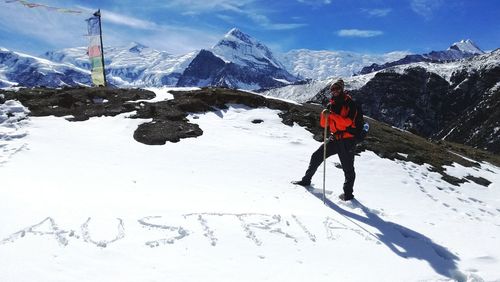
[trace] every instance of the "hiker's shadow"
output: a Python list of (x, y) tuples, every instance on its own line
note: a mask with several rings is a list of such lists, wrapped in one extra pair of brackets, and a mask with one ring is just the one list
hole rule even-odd
[[(379, 217), (376, 212), (371, 210), (355, 199), (351, 203), (354, 208), (360, 208), (366, 216), (362, 216), (342, 208), (328, 199), (324, 199), (327, 206), (344, 217), (358, 227), (373, 236), (380, 242), (387, 246), (393, 252), (401, 257), (408, 259), (414, 258), (427, 261), (432, 268), (438, 273), (444, 276), (460, 281), (464, 281), (468, 278), (457, 269), (458, 257), (446, 248), (434, 242), (429, 238), (422, 234), (396, 223), (386, 221)], [(374, 234), (363, 227), (360, 223), (375, 228), (379, 231)], [(323, 195), (312, 191), (308, 191), (321, 200), (323, 200)]]

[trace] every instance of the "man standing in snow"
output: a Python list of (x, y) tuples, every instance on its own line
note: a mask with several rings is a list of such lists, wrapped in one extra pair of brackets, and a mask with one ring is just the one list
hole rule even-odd
[[(326, 109), (322, 111), (320, 123), (323, 129), (327, 124), (330, 129), (330, 135), (326, 144), (326, 158), (337, 153), (338, 155), (344, 172), (345, 180), (343, 187), (344, 193), (339, 196), (340, 200), (347, 201), (354, 199), (353, 191), (353, 187), (355, 179), (354, 160), (355, 152), (355, 140), (353, 135), (347, 131), (348, 128), (354, 126), (354, 122), (356, 113), (356, 107), (354, 102), (344, 89), (344, 81), (340, 79), (330, 86), (332, 97)], [(324, 145), (322, 145), (312, 154), (308, 169), (302, 179), (303, 180), (292, 182), (296, 185), (309, 186), (312, 178), (316, 171), (323, 161)]]

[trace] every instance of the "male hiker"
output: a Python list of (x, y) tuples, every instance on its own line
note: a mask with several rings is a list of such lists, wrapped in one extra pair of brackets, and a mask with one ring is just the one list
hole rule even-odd
[[(320, 123), (323, 129), (327, 123), (331, 133), (326, 144), (326, 158), (337, 153), (338, 155), (344, 172), (345, 180), (343, 188), (344, 192), (338, 197), (345, 202), (354, 199), (353, 191), (353, 187), (355, 179), (354, 160), (355, 152), (355, 142), (354, 135), (346, 131), (354, 126), (354, 122), (357, 112), (355, 103), (344, 89), (344, 81), (340, 79), (330, 86), (332, 97), (326, 109), (322, 112)], [(322, 145), (312, 154), (308, 169), (301, 180), (292, 182), (296, 185), (309, 186), (312, 178), (316, 171), (323, 161), (324, 155), (324, 145)]]

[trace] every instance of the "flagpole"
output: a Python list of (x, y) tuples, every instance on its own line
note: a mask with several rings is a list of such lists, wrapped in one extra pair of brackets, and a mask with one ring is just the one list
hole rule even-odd
[(104, 57), (104, 52), (102, 36), (102, 31), (101, 18), (100, 9), (98, 9), (98, 10), (94, 15), (98, 17), (99, 17), (99, 30), (100, 34), (101, 52), (101, 56), (103, 72), (104, 83), (104, 87), (108, 86), (107, 85), (105, 70)]

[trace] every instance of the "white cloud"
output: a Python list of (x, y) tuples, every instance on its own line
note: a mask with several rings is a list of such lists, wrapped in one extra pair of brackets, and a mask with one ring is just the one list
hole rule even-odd
[(296, 0), (300, 3), (314, 6), (318, 6), (331, 4), (332, 1), (330, 0)]
[(299, 28), (307, 25), (308, 24), (296, 23), (274, 23), (266, 16), (261, 14), (251, 13), (247, 13), (247, 16), (253, 21), (263, 28), (265, 29), (272, 30), (287, 30)]
[(300, 28), (306, 26), (307, 26), (307, 24), (295, 23), (274, 23), (264, 27), (265, 28), (271, 30), (288, 30)]
[[(32, 52), (36, 55), (45, 51), (80, 46), (86, 46), (88, 42), (85, 36), (87, 29), (85, 20), (96, 10), (77, 5), (77, 8), (86, 11), (82, 14), (65, 14), (52, 12), (42, 9), (28, 9), (20, 5), (13, 5), (0, 2), (0, 32), (7, 31), (11, 34), (17, 34), (25, 38), (32, 38), (31, 42), (8, 44), (8, 41), (14, 42), (20, 39), (3, 37), (0, 33), (0, 44), (8, 46), (32, 43), (41, 46), (39, 51)], [(125, 45), (132, 41), (140, 42), (150, 47), (178, 54), (202, 48), (208, 48), (220, 39), (221, 30), (211, 27), (201, 28), (163, 24), (105, 9), (101, 11), (103, 18), (103, 37), (105, 45), (110, 46)], [(187, 13), (191, 12), (195, 15), (209, 12), (215, 17), (228, 21), (233, 21), (232, 25), (237, 25), (243, 17), (251, 21), (254, 25), (267, 30), (289, 30), (306, 26), (293, 18), (291, 23), (283, 22), (274, 22), (265, 14), (268, 10), (258, 11), (252, 4), (255, 0), (207, 0), (203, 1), (195, 0), (174, 0), (162, 5), (184, 5), (176, 11)], [(224, 13), (220, 13), (223, 9)]]
[(383, 35), (383, 32), (378, 30), (369, 30), (349, 29), (342, 29), (337, 32), (338, 35), (342, 37), (360, 37), (365, 38), (378, 36)]
[(166, 7), (177, 8), (189, 11), (192, 13), (199, 12), (228, 11), (241, 12), (243, 7), (256, 1), (254, 0), (172, 0), (165, 4)]
[[(0, 4), (0, 29), (5, 30), (11, 33), (26, 37), (33, 38), (33, 41), (44, 42), (48, 45), (53, 46), (81, 46), (87, 43), (84, 35), (87, 30), (85, 19), (91, 14), (69, 14), (54, 12), (44, 9), (28, 9), (21, 5), (5, 4)], [(15, 38), (10, 38), (9, 41), (13, 41), (18, 40)], [(40, 53), (47, 50), (39, 50)]]
[[(163, 29), (153, 34), (140, 36), (140, 37), (134, 40), (158, 50), (165, 50), (171, 53), (179, 55), (181, 54), (185, 54), (192, 51), (209, 48), (215, 44), (221, 38), (221, 34), (211, 34), (205, 31), (190, 29)], [(123, 37), (127, 36), (125, 33)]]
[(439, 9), (442, 5), (443, 4), (443, 0), (412, 0), (411, 3), (411, 7), (414, 12), (422, 16), (426, 19), (430, 19), (433, 15), (435, 10)]
[(216, 15), (216, 17), (222, 20), (230, 23), (234, 23), (236, 21), (234, 17), (232, 16), (220, 14)]
[(384, 17), (388, 15), (392, 10), (393, 9), (387, 8), (383, 9), (362, 9), (363, 12), (366, 13), (371, 16), (378, 17)]
[[(70, 47), (84, 46), (88, 44), (86, 37), (87, 27), (85, 20), (95, 11), (84, 7), (78, 7), (87, 12), (83, 14), (68, 14), (52, 12), (41, 9), (28, 9), (20, 5), (10, 5), (0, 3), (0, 33), (6, 31), (30, 38), (39, 45), (43, 43), (39, 50), (29, 52), (36, 56), (45, 51)], [(105, 45), (110, 46), (125, 45), (132, 41), (139, 42), (154, 48), (178, 54), (203, 48), (208, 48), (220, 38), (220, 34), (216, 31), (196, 29), (194, 28), (162, 25), (145, 20), (116, 13), (105, 10), (101, 10), (103, 17), (103, 40)], [(15, 38), (4, 38), (0, 35), (0, 45), (20, 45), (12, 43), (19, 39)], [(29, 45), (30, 41), (23, 44)]]
[(176, 0), (169, 2), (168, 6), (177, 6), (181, 9), (185, 8), (190, 9), (181, 13), (184, 15), (198, 15), (202, 13), (215, 12), (221, 12), (232, 13), (231, 15), (225, 14), (215, 14), (216, 17), (230, 23), (236, 24), (242, 20), (238, 17), (244, 16), (263, 29), (272, 30), (286, 30), (295, 29), (308, 25), (301, 23), (275, 23), (267, 16), (263, 12), (259, 11), (250, 5), (255, 1), (253, 0), (239, 1), (225, 0), (211, 0), (207, 1), (191, 0), (183, 1)]
[(136, 18), (104, 10), (105, 11), (100, 11), (104, 19), (105, 16), (105, 20), (114, 24), (125, 26), (137, 29), (155, 30), (158, 29), (158, 25), (156, 23)]

